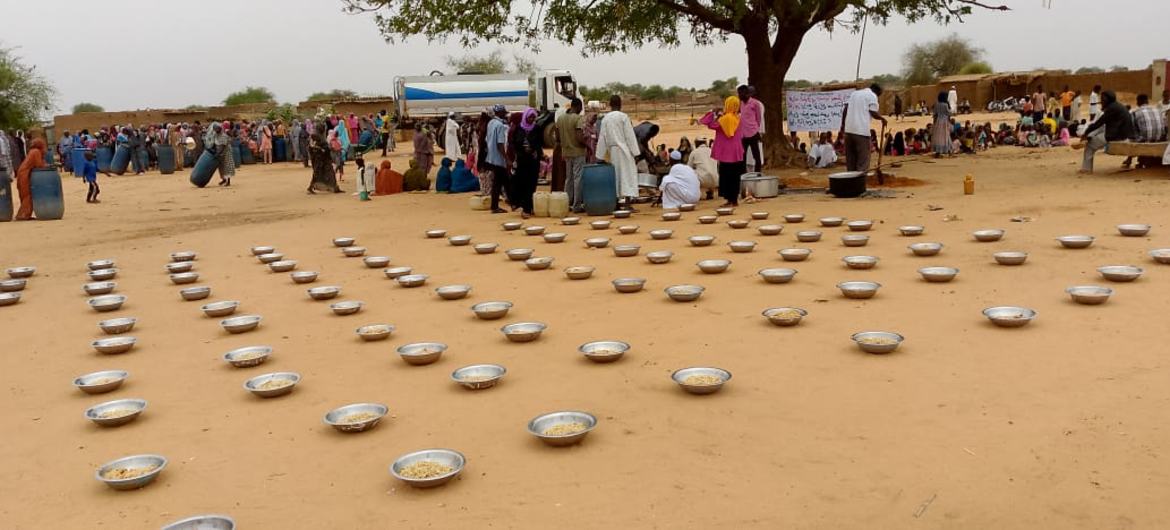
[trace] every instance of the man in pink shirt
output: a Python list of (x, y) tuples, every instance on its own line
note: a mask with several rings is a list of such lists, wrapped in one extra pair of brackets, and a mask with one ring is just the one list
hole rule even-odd
[(757, 99), (752, 98), (752, 90), (746, 85), (740, 85), (737, 89), (738, 96), (742, 103), (739, 117), (740, 121), (739, 127), (742, 132), (742, 143), (744, 150), (744, 159), (746, 164), (746, 156), (749, 148), (753, 159), (755, 172), (760, 172), (762, 167), (760, 145), (760, 134), (763, 121), (763, 106)]

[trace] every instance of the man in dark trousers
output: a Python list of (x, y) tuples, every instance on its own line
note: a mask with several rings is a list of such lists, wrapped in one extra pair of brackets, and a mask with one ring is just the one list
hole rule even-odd
[(847, 171), (868, 171), (872, 144), (871, 133), (871, 119), (880, 121), (884, 127), (888, 122), (879, 112), (878, 98), (882, 92), (881, 86), (875, 83), (869, 87), (856, 90), (851, 94), (844, 108), (842, 126), (840, 133), (845, 139), (845, 151)]

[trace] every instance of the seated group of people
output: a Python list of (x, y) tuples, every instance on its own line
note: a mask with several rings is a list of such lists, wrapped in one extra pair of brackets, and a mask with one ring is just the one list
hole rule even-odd
[[(374, 177), (374, 195), (387, 195), (405, 192), (425, 192), (431, 190), (431, 181), (413, 157), (409, 162), (410, 167), (404, 174), (394, 170), (391, 161), (387, 159), (381, 162)], [(443, 157), (435, 181), (435, 190), (440, 193), (460, 193), (479, 190), (479, 179), (462, 159), (455, 161), (453, 167), (451, 159)], [(358, 161), (359, 169), (365, 164), (359, 156)]]

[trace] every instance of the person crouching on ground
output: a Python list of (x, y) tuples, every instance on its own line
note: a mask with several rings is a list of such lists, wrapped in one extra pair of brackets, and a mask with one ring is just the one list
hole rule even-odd
[(682, 153), (676, 150), (668, 155), (672, 163), (669, 173), (663, 177), (660, 187), (663, 209), (676, 209), (683, 204), (696, 204), (700, 199), (701, 190), (698, 176), (694, 170), (682, 162)]
[(831, 133), (826, 132), (822, 132), (817, 143), (812, 146), (808, 153), (808, 166), (811, 168), (827, 168), (835, 164), (838, 159), (835, 149), (830, 141)]
[(417, 159), (409, 159), (410, 168), (403, 174), (403, 190), (407, 192), (424, 192), (429, 191), (431, 183), (427, 175), (418, 165)]

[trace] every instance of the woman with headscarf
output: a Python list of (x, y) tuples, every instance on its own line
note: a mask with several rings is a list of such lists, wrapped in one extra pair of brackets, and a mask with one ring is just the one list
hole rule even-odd
[(476, 174), (479, 180), (480, 192), (481, 197), (489, 194), (492, 187), (493, 174), (486, 163), (486, 159), (488, 151), (487, 146), (487, 133), (488, 125), (494, 117), (487, 110), (482, 111), (476, 124), (476, 150), (475, 167), (479, 169)]
[(145, 173), (145, 168), (143, 162), (146, 157), (144, 151), (145, 147), (144, 142), (144, 131), (131, 129), (128, 132), (128, 143), (130, 151), (130, 158), (131, 166), (137, 176)]
[(440, 168), (437, 172), (435, 190), (439, 193), (446, 193), (451, 191), (452, 166), (452, 162), (450, 158), (444, 157), (440, 162)]
[(348, 128), (348, 135), (352, 142), (360, 138), (359, 121), (354, 113), (350, 113), (347, 121), (345, 118), (341, 118), (342, 123), (346, 124)]
[(272, 164), (272, 157), (273, 143), (272, 145), (273, 133), (269, 123), (266, 121), (259, 125), (259, 138), (258, 142), (263, 164)]
[(235, 175), (235, 167), (234, 158), (231, 148), (231, 138), (227, 131), (231, 124), (226, 121), (222, 123), (213, 123), (211, 127), (211, 139), (214, 146), (216, 158), (218, 162), (220, 177), (219, 186), (231, 186), (230, 178)]
[(465, 163), (464, 160), (456, 160), (453, 172), (452, 170), (450, 193), (459, 193), (470, 192), (479, 190), (479, 181)]
[(418, 167), (425, 175), (429, 175), (434, 162), (434, 143), (429, 133), (429, 128), (424, 127), (422, 123), (417, 123), (415, 127), (415, 133), (413, 138), (414, 158)]
[(509, 202), (513, 207), (522, 209), (524, 219), (533, 215), (533, 194), (536, 190), (540, 169), (540, 164), (543, 154), (543, 132), (537, 126), (537, 111), (532, 108), (526, 108), (518, 121), (517, 127), (511, 137), (512, 150), (515, 154), (515, 173), (512, 178), (513, 190), (509, 195)]
[(298, 144), (301, 157), (298, 160), (302, 162), (304, 167), (309, 167), (310, 163), (309, 151), (310, 139), (311, 136), (314, 132), (314, 126), (311, 119), (306, 119), (302, 125), (302, 130), (297, 142)]
[(951, 126), (950, 122), (951, 114), (948, 93), (944, 91), (939, 93), (934, 109), (934, 121), (931, 130), (931, 142), (935, 158), (952, 153)]
[(688, 138), (684, 136), (680, 140), (680, 142), (677, 150), (680, 154), (682, 162), (685, 164), (689, 162), (689, 157), (693, 149), (691, 142)]
[(404, 180), (404, 176), (396, 171), (392, 170), (392, 164), (390, 160), (383, 159), (375, 178), (375, 195), (386, 195), (399, 193), (403, 192)]
[(179, 128), (174, 124), (167, 124), (166, 133), (167, 140), (173, 150), (175, 159), (175, 171), (182, 171), (184, 167), (185, 151), (185, 141)]
[[(334, 171), (333, 162), (336, 153), (332, 150), (330, 142), (324, 137), (325, 125), (321, 124), (310, 136), (310, 142), (308, 150), (308, 157), (311, 161), (312, 167), (312, 178), (306, 193), (313, 194), (317, 191), (339, 193), (343, 192), (337, 182)], [(334, 138), (335, 131), (329, 131), (330, 138)]]
[(20, 206), (15, 218), (17, 221), (32, 220), (33, 210), (31, 191), (31, 170), (47, 167), (44, 158), (46, 146), (42, 139), (36, 138), (29, 143), (29, 148), (24, 159), (16, 170), (16, 181), (20, 202)]
[(591, 106), (591, 110), (584, 115), (584, 119), (583, 134), (585, 142), (586, 153), (585, 164), (591, 164), (596, 163), (596, 150), (598, 138), (598, 128), (597, 126), (598, 114)]
[(300, 137), (303, 130), (303, 125), (299, 120), (293, 119), (289, 132), (288, 143), (288, 148), (291, 153), (291, 157), (287, 160), (292, 161), (301, 161), (302, 156), (300, 148)]
[[(336, 135), (337, 144), (340, 149), (335, 159), (338, 181), (344, 181), (344, 164), (348, 157), (349, 151), (351, 144), (350, 136), (344, 120), (339, 119), (334, 131)], [(331, 143), (331, 147), (335, 144)]]
[(416, 159), (410, 159), (410, 168), (403, 174), (403, 191), (410, 192), (420, 191), (424, 192), (429, 191), (431, 182), (426, 173), (418, 165)]
[(712, 148), (712, 158), (718, 161), (719, 183), (719, 195), (726, 200), (723, 206), (738, 206), (741, 176), (746, 172), (746, 164), (744, 160), (744, 150), (738, 114), (740, 107), (740, 100), (735, 95), (725, 99), (723, 111), (713, 110), (706, 114), (699, 122), (714, 131), (714, 140)]

